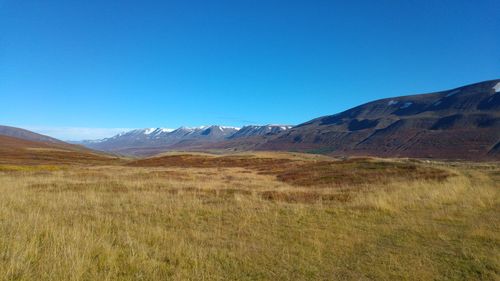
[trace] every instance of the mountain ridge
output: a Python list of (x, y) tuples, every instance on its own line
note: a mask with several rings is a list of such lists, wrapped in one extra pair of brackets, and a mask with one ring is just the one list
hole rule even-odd
[(270, 125), (251, 125), (240, 128), (236, 127), (216, 125), (195, 127), (180, 127), (176, 129), (167, 131), (161, 128), (156, 128), (138, 129), (122, 133), (106, 139), (85, 141), (79, 143), (93, 149), (103, 150), (110, 152), (121, 153), (131, 155), (149, 155), (166, 150), (203, 148), (212, 145), (234, 138), (257, 136), (261, 136), (271, 134), (276, 134), (292, 127), (288, 125)]
[(57, 143), (61, 144), (66, 142), (64, 142), (55, 138), (40, 134), (24, 129), (16, 127), (1, 125), (0, 126), (0, 135), (22, 139), (32, 141), (44, 142), (53, 143)]
[(363, 104), (337, 114), (319, 117), (298, 125), (287, 132), (265, 142), (256, 148), (264, 150), (292, 150), (323, 153), (335, 155), (364, 155), (388, 157), (404, 157), (462, 159), (491, 159), (496, 153), (490, 152), (500, 140), (500, 78), (468, 85), (449, 90), (431, 93), (380, 99)]

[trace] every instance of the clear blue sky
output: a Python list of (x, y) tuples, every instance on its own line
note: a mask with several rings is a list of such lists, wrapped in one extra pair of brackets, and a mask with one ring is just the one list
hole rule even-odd
[[(500, 0), (451, 0), (311, 1), (237, 0), (161, 1), (91, 0), (79, 1), (57, 0), (0, 0), (0, 91), (1, 101), (0, 124), (51, 130), (53, 135), (63, 138), (84, 138), (74, 131), (77, 127), (97, 130), (123, 128), (195, 126), (213, 124), (240, 126), (247, 124), (297, 124), (319, 116), (333, 114), (368, 101), (385, 97), (442, 90), (484, 80), (500, 78)], [(66, 135), (55, 133), (58, 129), (66, 130)]]

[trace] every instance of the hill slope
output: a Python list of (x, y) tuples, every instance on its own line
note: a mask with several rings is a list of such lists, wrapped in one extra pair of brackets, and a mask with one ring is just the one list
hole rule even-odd
[(257, 147), (264, 150), (294, 150), (341, 155), (366, 155), (400, 157), (415, 157), (457, 159), (498, 159), (500, 142), (500, 80), (491, 80), (454, 89), (435, 93), (383, 99), (364, 104), (335, 115), (321, 117), (299, 125)]
[[(0, 135), (0, 164), (19, 164), (23, 165), (30, 164), (91, 164), (109, 164), (117, 161), (118, 158), (103, 154), (97, 153), (80, 146), (68, 144), (58, 140), (47, 137), (49, 141), (36, 141), (18, 138), (4, 135)], [(27, 136), (31, 136), (29, 133)], [(39, 135), (34, 133), (32, 134)]]
[(42, 142), (53, 143), (64, 144), (64, 142), (54, 138), (27, 130), (15, 127), (8, 126), (4, 126), (0, 125), (0, 135), (6, 136), (13, 137), (25, 140)]

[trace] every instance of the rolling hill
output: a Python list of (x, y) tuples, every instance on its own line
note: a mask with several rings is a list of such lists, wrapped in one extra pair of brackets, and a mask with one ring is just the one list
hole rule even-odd
[[(0, 164), (20, 164), (24, 165), (31, 164), (89, 164), (108, 164), (119, 160), (118, 158), (102, 153), (94, 151), (78, 145), (69, 144), (59, 140), (22, 129), (13, 127), (1, 126), (0, 137)], [(15, 137), (9, 135), (15, 135)]]
[(20, 128), (8, 126), (4, 126), (0, 125), (0, 135), (5, 136), (13, 137), (25, 140), (42, 142), (51, 143), (64, 144), (64, 142), (54, 138), (27, 130)]

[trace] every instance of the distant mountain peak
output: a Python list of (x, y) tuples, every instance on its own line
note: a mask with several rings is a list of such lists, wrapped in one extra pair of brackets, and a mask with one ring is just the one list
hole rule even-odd
[(281, 125), (269, 124), (267, 125), (247, 125), (241, 128), (238, 132), (228, 138), (233, 139), (246, 137), (263, 136), (264, 136), (272, 134), (278, 134), (291, 128), (293, 127), (289, 125)]
[(88, 140), (79, 143), (92, 148), (115, 152), (121, 150), (135, 148), (133, 149), (152, 147), (167, 147), (182, 142), (186, 142), (191, 143), (200, 140), (207, 142), (223, 141), (238, 131), (240, 128), (228, 126), (214, 125), (209, 126), (189, 127), (183, 126), (176, 129), (158, 128), (151, 128), (137, 129), (119, 134), (112, 137), (100, 140)]
[(167, 133), (173, 131), (173, 129), (167, 128), (148, 128), (144, 129), (138, 129), (137, 131), (142, 133), (146, 135), (154, 134), (154, 135), (163, 133)]

